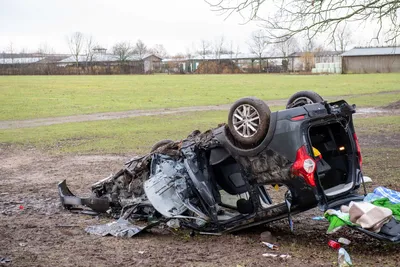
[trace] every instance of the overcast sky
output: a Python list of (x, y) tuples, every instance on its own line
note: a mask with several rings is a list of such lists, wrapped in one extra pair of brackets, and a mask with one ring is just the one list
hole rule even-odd
[(46, 43), (57, 52), (64, 53), (69, 53), (66, 36), (76, 31), (92, 35), (98, 44), (111, 50), (114, 43), (127, 40), (133, 43), (140, 39), (150, 47), (155, 44), (163, 44), (170, 54), (184, 52), (190, 47), (199, 43), (201, 39), (214, 40), (223, 35), (226, 40), (232, 40), (235, 44), (240, 44), (242, 52), (248, 52), (246, 42), (252, 31), (259, 29), (255, 23), (250, 23), (243, 25), (240, 17), (231, 17), (227, 20), (210, 10), (209, 5), (202, 0), (149, 0), (145, 1), (123, 0), (104, 1), (100, 0), (70, 0), (66, 1), (48, 0), (0, 0), (0, 51), (6, 51), (11, 41), (17, 53), (24, 49), (31, 51), (36, 51), (40, 45)]
[[(194, 47), (199, 46), (200, 40), (204, 39), (212, 42), (224, 35), (227, 44), (233, 42), (235, 47), (240, 45), (240, 52), (248, 53), (248, 41), (252, 32), (260, 28), (254, 21), (246, 24), (239, 15), (229, 17), (228, 19), (211, 10), (210, 6), (203, 0), (108, 0), (69, 0), (65, 1), (51, 0), (0, 0), (0, 52), (8, 50), (11, 42), (15, 52), (19, 52), (23, 49), (28, 52), (36, 52), (40, 46), (46, 45), (59, 53), (69, 53), (66, 37), (74, 32), (79, 31), (88, 35), (92, 35), (97, 44), (108, 49), (109, 53), (114, 43), (122, 41), (130, 41), (133, 45), (139, 38), (149, 47), (162, 43), (170, 54), (185, 53), (188, 49), (195, 51)], [(374, 32), (368, 28), (358, 28), (353, 33), (354, 44), (360, 44), (364, 45), (363, 40), (369, 40)], [(323, 44), (325, 40), (321, 38), (316, 42)], [(264, 6), (268, 11), (274, 7)], [(329, 49), (327, 41), (324, 46)]]

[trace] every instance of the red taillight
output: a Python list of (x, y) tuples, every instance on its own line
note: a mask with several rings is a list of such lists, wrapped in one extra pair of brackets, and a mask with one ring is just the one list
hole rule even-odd
[(354, 133), (353, 136), (356, 146), (357, 152), (360, 168), (362, 167), (362, 158), (361, 151), (358, 139), (356, 133)]
[(316, 165), (315, 161), (311, 158), (307, 152), (306, 146), (303, 146), (298, 149), (296, 156), (296, 160), (293, 165), (292, 168), (292, 173), (297, 176), (301, 176), (305, 179), (306, 183), (312, 186), (316, 186), (314, 178), (314, 173)]
[(303, 120), (305, 117), (305, 115), (301, 115), (297, 116), (291, 118), (292, 121), (296, 121)]

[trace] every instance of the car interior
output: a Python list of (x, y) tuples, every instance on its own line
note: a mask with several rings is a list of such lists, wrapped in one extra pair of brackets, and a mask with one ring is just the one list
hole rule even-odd
[[(227, 214), (233, 215), (246, 214), (252, 213), (255, 210), (249, 198), (249, 195), (246, 184), (241, 172), (240, 166), (230, 154), (223, 148), (215, 148), (210, 151), (209, 162), (212, 169), (216, 184), (217, 190), (220, 196), (219, 199), (218, 204), (222, 207), (229, 210), (229, 212), (222, 214), (219, 219), (225, 218)], [(272, 200), (268, 191), (274, 187), (270, 185), (263, 185), (258, 188), (260, 197), (261, 203), (264, 208), (268, 208), (274, 205), (279, 204)], [(283, 202), (283, 197), (281, 202)]]
[(312, 126), (309, 131), (312, 146), (320, 153), (322, 157), (315, 157), (317, 164), (317, 171), (320, 184), (326, 196), (333, 196), (347, 191), (352, 188), (353, 184), (352, 176), (350, 175), (350, 158), (353, 153), (350, 135), (345, 128), (346, 126), (339, 122), (335, 122), (327, 125), (326, 124), (318, 126)]

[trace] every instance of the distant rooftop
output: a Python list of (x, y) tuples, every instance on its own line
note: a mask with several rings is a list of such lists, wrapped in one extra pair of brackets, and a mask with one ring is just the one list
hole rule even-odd
[(96, 46), (92, 49), (95, 50), (108, 50), (106, 48), (98, 46)]
[(336, 51), (318, 51), (316, 52), (296, 52), (289, 55), (289, 57), (300, 57), (304, 55), (306, 53), (313, 53), (313, 55), (318, 57), (319, 56), (338, 56), (342, 54), (342, 52)]
[(363, 56), (384, 55), (400, 55), (400, 46), (396, 47), (392, 46), (394, 47), (356, 47), (348, 51), (343, 53), (342, 56), (348, 57), (353, 56)]
[(97, 46), (93, 48), (94, 53), (102, 54), (106, 54), (106, 50), (108, 49), (98, 46)]
[[(182, 58), (176, 57), (168, 58), (161, 60), (164, 62), (169, 62), (182, 61), (193, 60), (197, 61), (208, 60), (218, 60), (216, 59), (225, 60), (243, 60), (252, 59), (256, 60), (260, 58), (260, 56), (255, 54), (249, 53), (234, 53), (232, 54), (221, 54), (218, 59), (215, 54), (199, 55), (194, 55), (189, 58), (188, 56), (180, 57)], [(261, 57), (262, 59), (266, 59), (283, 58), (283, 56), (278, 54), (274, 55), (269, 52), (265, 52)]]
[[(92, 62), (117, 62), (119, 59), (117, 55), (111, 54), (94, 54), (92, 60)], [(127, 58), (127, 61), (139, 61), (143, 59), (145, 59), (151, 56), (156, 56), (152, 54), (146, 54), (141, 58), (137, 55), (132, 55)], [(76, 61), (75, 57), (74, 56), (70, 56), (70, 57), (64, 59), (58, 62), (61, 63), (75, 63)], [(83, 55), (79, 55), (78, 58), (78, 62), (86, 62), (87, 60), (87, 56)]]
[(5, 54), (4, 58), (2, 53), (1, 55), (0, 53), (0, 64), (23, 64), (44, 63), (54, 63), (69, 57), (68, 55), (58, 54), (48, 54), (33, 53), (29, 54)]
[(33, 57), (27, 58), (29, 57), (25, 57), (23, 58), (0, 58), (0, 64), (29, 64), (39, 62), (39, 61), (44, 59), (44, 57)]

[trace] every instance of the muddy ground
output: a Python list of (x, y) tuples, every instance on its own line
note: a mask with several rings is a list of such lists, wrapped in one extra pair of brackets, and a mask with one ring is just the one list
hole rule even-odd
[[(85, 233), (83, 229), (87, 226), (112, 221), (104, 217), (99, 218), (86, 215), (71, 214), (60, 207), (56, 186), (59, 181), (67, 178), (69, 187), (77, 194), (84, 195), (89, 193), (91, 184), (120, 169), (125, 161), (133, 155), (101, 155), (79, 156), (69, 155), (57, 156), (33, 149), (20, 149), (2, 146), (0, 150), (0, 257), (7, 256), (13, 261), (6, 266), (272, 266), (337, 266), (337, 252), (327, 246), (328, 240), (344, 236), (353, 242), (346, 248), (356, 266), (398, 266), (398, 257), (399, 245), (386, 244), (349, 229), (343, 229), (333, 235), (326, 236), (327, 222), (311, 220), (315, 216), (322, 216), (321, 212), (316, 209), (294, 216), (295, 233), (291, 234), (286, 220), (232, 234), (221, 236), (190, 236), (188, 231), (177, 231), (161, 230), (151, 233), (145, 233), (130, 239), (92, 236)], [(400, 190), (400, 185), (394, 180), (387, 180), (388, 174), (398, 177), (400, 143), (392, 141), (400, 138), (397, 132), (389, 137), (373, 135), (359, 136), (367, 161), (364, 167), (365, 175), (372, 175), (373, 183), (367, 186), (369, 190), (380, 184)], [(266, 258), (261, 255), (272, 251), (260, 244), (260, 233), (269, 230), (277, 237), (281, 253), (288, 254), (292, 257), (286, 260)], [(390, 147), (396, 150), (394, 154), (382, 156), (372, 155), (374, 148)], [(385, 174), (380, 175), (383, 165), (385, 169)]]

